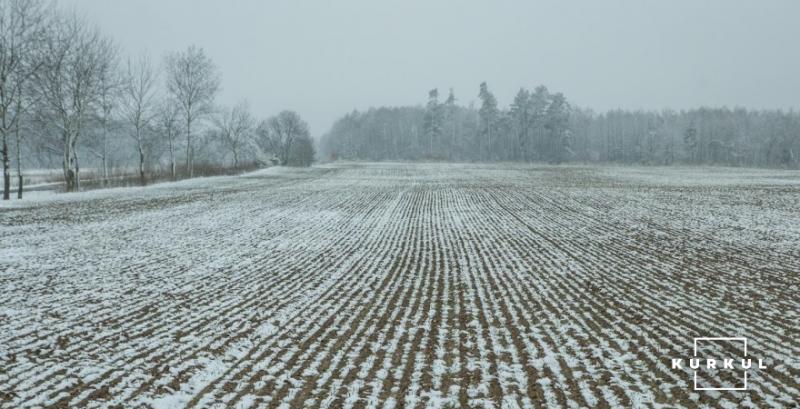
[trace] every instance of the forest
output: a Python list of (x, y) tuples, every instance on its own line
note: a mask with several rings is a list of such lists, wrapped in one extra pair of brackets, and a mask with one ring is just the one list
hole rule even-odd
[(479, 104), (460, 105), (452, 88), (444, 99), (436, 88), (430, 91), (426, 105), (372, 108), (364, 112), (354, 111), (340, 118), (321, 140), (321, 153), (324, 159), (490, 161), (516, 161), (558, 163), (567, 162), (590, 162), (657, 165), (689, 164), (704, 165), (797, 168), (799, 164), (796, 152), (800, 149), (800, 114), (794, 111), (717, 108), (704, 107), (679, 111), (614, 110), (599, 113), (570, 104), (564, 94), (539, 86), (532, 90), (521, 88), (507, 108), (502, 108), (486, 82), (480, 84), (477, 95)]

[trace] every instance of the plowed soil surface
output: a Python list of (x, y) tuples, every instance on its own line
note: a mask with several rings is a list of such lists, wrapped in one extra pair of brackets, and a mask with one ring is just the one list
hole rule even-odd
[[(0, 407), (499, 407), (792, 407), (800, 397), (800, 173), (774, 170), (633, 168), (455, 164), (343, 163), (304, 169), (273, 168), (237, 177), (219, 177), (133, 188), (53, 195), (0, 208)], [(762, 359), (767, 369), (750, 369), (747, 391), (693, 391), (693, 369), (672, 369), (671, 358), (691, 358), (694, 337), (746, 337), (749, 359)], [(702, 374), (708, 384), (734, 384), (738, 372), (720, 370)]]

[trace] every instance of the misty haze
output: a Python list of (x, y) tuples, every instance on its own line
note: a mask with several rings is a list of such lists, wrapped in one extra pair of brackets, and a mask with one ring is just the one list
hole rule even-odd
[(762, 408), (798, 407), (800, 400), (800, 53), (794, 44), (800, 36), (797, 1), (502, 1), (210, 1), (0, 0), (0, 130), (3, 179), (0, 206), (0, 408)]

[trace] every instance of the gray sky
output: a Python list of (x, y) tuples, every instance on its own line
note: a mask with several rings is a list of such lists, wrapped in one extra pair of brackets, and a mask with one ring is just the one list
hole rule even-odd
[(614, 108), (680, 109), (706, 105), (737, 105), (755, 108), (800, 108), (800, 0), (548, 1), (471, 0), (467, 1), (410, 0), (394, 1), (360, 0), (315, 1), (221, 0), (62, 0), (61, 4), (74, 4), (102, 27), (129, 55), (148, 50), (158, 61), (167, 52), (194, 44), (203, 47), (223, 72), (223, 88), (218, 102), (229, 105), (245, 97), (258, 117), (266, 117), (286, 108), (296, 110), (310, 123), (314, 136), (325, 133), (334, 120), (348, 111), (382, 105), (424, 104), (428, 90), (437, 86), (444, 95), (451, 86), (462, 105), (476, 99), (479, 82), (486, 80), (503, 106), (507, 106), (520, 86), (533, 88), (540, 83), (565, 94), (571, 103), (601, 111)]

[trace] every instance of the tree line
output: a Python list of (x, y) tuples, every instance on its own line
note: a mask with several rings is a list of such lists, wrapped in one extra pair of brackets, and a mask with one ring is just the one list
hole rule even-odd
[(660, 165), (685, 164), (780, 167), (797, 168), (800, 164), (796, 155), (800, 147), (800, 114), (794, 111), (705, 108), (680, 111), (613, 110), (601, 114), (571, 105), (562, 93), (552, 92), (542, 85), (530, 90), (521, 87), (507, 108), (501, 108), (486, 82), (480, 84), (477, 92), (478, 104), (459, 105), (452, 88), (443, 102), (437, 89), (430, 90), (425, 106), (389, 107), (372, 108), (364, 112), (354, 111), (337, 120), (321, 142), (321, 155), (327, 159), (492, 161), (531, 161), (557, 163), (570, 161)]
[(193, 177), (198, 163), (228, 165), (237, 170), (244, 162), (308, 166), (314, 158), (314, 149), (307, 123), (294, 111), (285, 111), (260, 121), (255, 118), (246, 101), (227, 107), (216, 105), (216, 98), (221, 88), (221, 73), (202, 48), (191, 46), (168, 54), (158, 63), (146, 53), (126, 58), (113, 40), (79, 13), (60, 10), (54, 2), (42, 0), (2, 0), (0, 4), (0, 150), (3, 164), (3, 199), (11, 197), (12, 171), (16, 173), (17, 197), (22, 199), (24, 166), (62, 169), (66, 191), (81, 190), (81, 168), (92, 167), (103, 181), (109, 181), (111, 169), (135, 163), (137, 176), (143, 185), (153, 173), (166, 174), (168, 178)]

